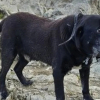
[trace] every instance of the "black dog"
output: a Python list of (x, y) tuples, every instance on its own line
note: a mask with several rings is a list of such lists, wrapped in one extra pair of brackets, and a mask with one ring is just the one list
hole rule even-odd
[(65, 100), (64, 94), (64, 90), (63, 81), (65, 74), (75, 66), (82, 65), (82, 69), (80, 69), (80, 74), (82, 85), (82, 91), (84, 100), (93, 100), (89, 92), (89, 77), (90, 67), (92, 60), (92, 58), (97, 56), (99, 54), (100, 50), (100, 16), (98, 15), (85, 15), (79, 14), (75, 16), (73, 15), (67, 17), (63, 19), (55, 20), (56, 21), (45, 19), (46, 18), (41, 18), (31, 14), (25, 13), (18, 13), (10, 16), (3, 20), (0, 25), (0, 31), (2, 31), (1, 38), (1, 44), (2, 52), (1, 50), (2, 67), (0, 75), (0, 91), (2, 98), (6, 98), (8, 94), (6, 89), (5, 82), (6, 75), (17, 54), (19, 55), (19, 60), (14, 69), (16, 74), (18, 77), (21, 83), (26, 86), (32, 84), (31, 80), (26, 80), (22, 73), (23, 68), (28, 64), (28, 62), (25, 58), (25, 55), (29, 56), (31, 61), (32, 60), (39, 60), (44, 62), (52, 66), (53, 70), (53, 74), (55, 87), (56, 100)]

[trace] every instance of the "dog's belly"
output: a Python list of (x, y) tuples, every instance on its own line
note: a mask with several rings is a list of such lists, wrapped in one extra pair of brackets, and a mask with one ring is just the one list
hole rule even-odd
[(41, 47), (40, 51), (39, 49), (35, 50), (37, 49), (32, 49), (31, 47), (27, 49), (25, 49), (22, 53), (22, 54), (24, 57), (28, 62), (32, 60), (41, 61), (50, 65), (51, 65), (52, 60), (52, 56), (51, 56), (50, 52), (49, 52), (46, 50), (43, 51)]

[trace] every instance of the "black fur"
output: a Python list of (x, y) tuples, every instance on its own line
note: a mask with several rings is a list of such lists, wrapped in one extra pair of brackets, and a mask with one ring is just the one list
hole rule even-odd
[[(82, 65), (82, 69), (80, 70), (80, 74), (82, 83), (83, 91), (82, 89), (83, 94), (83, 98), (86, 100), (93, 100), (89, 93), (89, 81), (88, 83), (89, 78), (90, 66), (92, 61), (92, 57), (97, 56), (100, 51), (99, 49), (100, 47), (100, 34), (96, 32), (98, 31), (96, 30), (100, 28), (100, 16), (98, 15), (84, 15), (80, 14), (76, 16), (73, 15), (65, 17), (64, 19), (54, 20), (50, 20), (45, 18), (41, 18), (31, 14), (27, 13), (16, 13), (18, 14), (13, 14), (11, 15), (1, 22), (0, 27), (0, 31), (2, 31), (1, 38), (1, 43), (2, 53), (1, 51), (2, 67), (0, 77), (0, 90), (2, 98), (6, 98), (8, 94), (6, 89), (5, 82), (6, 75), (17, 54), (19, 55), (19, 60), (14, 69), (16, 74), (23, 85), (29, 85), (33, 83), (29, 80), (26, 80), (22, 73), (23, 68), (28, 64), (28, 61), (24, 58), (24, 54), (30, 57), (30, 60), (39, 60), (44, 62), (52, 66), (53, 70), (53, 74), (55, 87), (56, 100), (65, 100), (64, 93), (63, 79), (65, 74), (75, 66)], [(85, 62), (86, 58), (88, 58), (88, 59), (87, 63)]]

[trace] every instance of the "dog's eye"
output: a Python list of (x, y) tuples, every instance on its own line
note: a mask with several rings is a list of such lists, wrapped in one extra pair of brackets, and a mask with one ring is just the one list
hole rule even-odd
[(98, 28), (97, 33), (100, 33), (100, 29), (99, 30)]

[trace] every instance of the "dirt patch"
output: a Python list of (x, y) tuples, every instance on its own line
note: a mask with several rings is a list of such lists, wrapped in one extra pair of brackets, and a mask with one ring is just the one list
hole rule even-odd
[[(9, 94), (8, 98), (5, 100), (57, 100), (55, 99), (54, 86), (52, 74), (52, 68), (49, 66), (46, 67), (46, 64), (45, 66), (42, 64), (38, 62), (33, 62), (33, 64), (26, 66), (26, 67), (23, 72), (26, 78), (31, 79), (33, 82), (34, 83), (30, 86), (26, 87), (21, 84), (18, 79), (13, 70), (13, 66), (10, 70), (7, 76), (6, 83)], [(66, 100), (82, 100), (81, 85), (80, 79), (78, 71), (78, 69), (74, 69), (66, 75), (64, 79), (64, 88), (65, 92)], [(100, 100), (100, 94), (99, 96), (100, 90), (100, 79), (95, 77), (95, 76), (91, 74), (90, 79), (90, 92), (94, 99), (96, 100)]]

